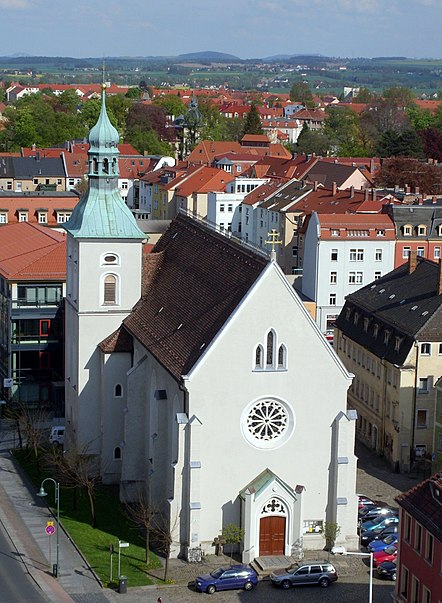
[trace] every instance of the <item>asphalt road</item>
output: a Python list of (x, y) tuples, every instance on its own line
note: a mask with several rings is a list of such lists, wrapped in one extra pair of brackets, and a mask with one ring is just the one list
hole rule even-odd
[[(292, 588), (288, 590), (283, 590), (275, 587), (267, 580), (260, 582), (253, 591), (247, 592), (241, 590), (218, 592), (210, 596), (206, 594), (197, 592), (191, 587), (180, 586), (167, 588), (148, 590), (129, 589), (127, 594), (123, 595), (112, 593), (110, 599), (116, 602), (124, 599), (124, 603), (157, 603), (159, 595), (162, 603), (193, 603), (197, 602), (230, 603), (293, 603), (299, 601), (303, 603), (364, 603), (369, 600), (369, 594), (368, 571), (367, 574), (343, 579), (325, 589), (313, 586)], [(391, 597), (394, 587), (394, 582), (381, 581), (373, 579), (373, 603), (391, 603)]]
[(11, 541), (4, 531), (3, 527), (0, 523), (0, 603), (47, 603), (48, 600), (26, 572), (23, 564), (19, 557), (15, 548)]

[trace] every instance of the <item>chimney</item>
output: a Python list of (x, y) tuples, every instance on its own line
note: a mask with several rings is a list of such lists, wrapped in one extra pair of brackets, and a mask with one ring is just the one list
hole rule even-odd
[(409, 194), (411, 191), (411, 189), (409, 185), (407, 184), (405, 184), (404, 187), (405, 193)]
[(334, 197), (337, 193), (337, 186), (336, 182), (333, 182), (332, 185), (332, 194)]
[(415, 271), (417, 264), (417, 250), (410, 250), (408, 267), (409, 269), (409, 274), (413, 273)]
[(435, 204), (437, 203), (437, 198), (438, 197), (434, 196), (432, 198), (432, 203)]
[(313, 190), (316, 192), (318, 189), (318, 181), (315, 180), (314, 182), (314, 186)]
[(374, 160), (372, 159), (370, 159), (370, 174), (373, 174), (374, 172), (374, 166), (375, 168)]
[(419, 197), (418, 200), (418, 205), (423, 205), (423, 197)]
[(350, 189), (350, 198), (354, 198), (354, 193), (355, 189), (354, 186), (351, 186)]
[(439, 275), (438, 282), (438, 295), (441, 295), (442, 293), (442, 259), (440, 259), (439, 262), (439, 266), (438, 277)]
[(420, 189), (420, 187), (416, 186), (415, 187), (415, 194), (418, 195), (419, 195)]
[(372, 192), (372, 201), (376, 201), (376, 189), (372, 189), (371, 194)]
[(369, 189), (367, 188), (366, 187), (364, 197), (364, 201), (368, 201), (369, 199)]

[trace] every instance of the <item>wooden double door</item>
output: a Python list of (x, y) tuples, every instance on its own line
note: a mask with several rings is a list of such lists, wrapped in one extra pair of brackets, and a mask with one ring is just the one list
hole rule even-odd
[(274, 555), (284, 555), (285, 551), (285, 538), (286, 518), (279, 516), (267, 516), (260, 519), (259, 552), (259, 556)]

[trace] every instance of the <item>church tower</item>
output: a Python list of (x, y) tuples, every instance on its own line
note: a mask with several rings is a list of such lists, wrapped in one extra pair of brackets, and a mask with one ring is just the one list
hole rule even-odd
[(86, 446), (89, 453), (99, 453), (101, 445), (100, 412), (101, 397), (100, 386), (100, 355), (97, 345), (119, 327), (141, 296), (142, 246), (146, 236), (138, 227), (131, 211), (125, 204), (118, 190), (118, 152), (119, 134), (110, 121), (106, 111), (105, 87), (103, 83), (101, 112), (98, 121), (89, 133), (88, 170), (88, 189), (75, 208), (69, 221), (64, 225), (67, 232), (66, 336), (66, 416), (68, 443), (82, 449)]

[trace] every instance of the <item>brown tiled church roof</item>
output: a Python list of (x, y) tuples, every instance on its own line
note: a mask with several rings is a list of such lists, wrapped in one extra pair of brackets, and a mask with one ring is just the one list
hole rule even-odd
[(129, 317), (124, 320), (124, 327), (149, 350), (166, 369), (178, 380), (190, 371), (267, 266), (269, 260), (223, 235), (212, 230), (203, 224), (183, 215), (179, 215), (156, 245), (150, 256), (161, 253), (160, 268), (152, 271), (149, 278), (144, 278), (147, 289)]
[(101, 342), (99, 346), (102, 352), (106, 353), (121, 352), (127, 352), (131, 353), (133, 350), (133, 339), (124, 328), (125, 327), (121, 326), (115, 331)]

